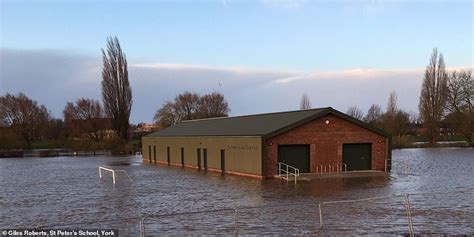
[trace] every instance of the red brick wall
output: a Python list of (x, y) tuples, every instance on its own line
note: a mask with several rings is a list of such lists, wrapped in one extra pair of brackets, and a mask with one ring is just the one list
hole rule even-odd
[[(387, 156), (387, 142), (385, 137), (368, 130), (353, 123), (333, 115), (327, 115), (289, 131), (267, 140), (266, 142), (265, 177), (270, 178), (277, 174), (278, 154), (278, 144), (310, 144), (310, 172), (316, 172), (317, 165), (341, 164), (343, 159), (342, 155), (343, 143), (372, 143), (372, 170), (376, 170), (385, 171), (385, 160)], [(325, 124), (326, 119), (331, 123)]]

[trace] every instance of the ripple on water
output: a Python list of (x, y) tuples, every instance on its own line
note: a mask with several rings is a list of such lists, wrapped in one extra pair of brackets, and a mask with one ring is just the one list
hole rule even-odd
[[(32, 158), (0, 159), (0, 205), (0, 228), (23, 227), (33, 227), (38, 224), (72, 228), (87, 227), (117, 228), (125, 235), (133, 235), (139, 232), (138, 220), (128, 220), (144, 214), (152, 215), (223, 208), (246, 207), (298, 203), (308, 203), (304, 205), (238, 209), (238, 225), (240, 234), (286, 233), (297, 234), (364, 234), (379, 233), (402, 234), (409, 232), (403, 198), (390, 198), (367, 202), (323, 205), (325, 229), (319, 230), (319, 215), (317, 203), (321, 201), (387, 196), (391, 194), (442, 191), (464, 188), (474, 188), (474, 179), (470, 179), (474, 171), (474, 149), (449, 148), (435, 149), (409, 149), (393, 151), (393, 160), (401, 164), (409, 164), (410, 170), (404, 173), (394, 172), (388, 177), (353, 178), (349, 179), (341, 178), (315, 180), (294, 185), (274, 180), (258, 180), (232, 176), (222, 176), (216, 173), (205, 173), (173, 167), (143, 164), (139, 158), (131, 157)], [(415, 232), (422, 233), (474, 234), (474, 193), (457, 193), (455, 194), (419, 195), (410, 197)], [(146, 224), (147, 233), (158, 235), (163, 234), (234, 234), (234, 211), (221, 212), (171, 216), (164, 218), (150, 218)], [(119, 174), (116, 186), (112, 184), (111, 175), (104, 174), (103, 179), (98, 178), (98, 166), (106, 166), (126, 170), (133, 182)], [(128, 219), (120, 221), (102, 222), (111, 219)]]

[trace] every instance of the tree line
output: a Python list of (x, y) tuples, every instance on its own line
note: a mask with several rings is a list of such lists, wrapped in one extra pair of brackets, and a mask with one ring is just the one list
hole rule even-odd
[(101, 50), (103, 59), (101, 88), (102, 92), (102, 104), (96, 100), (85, 98), (81, 98), (74, 102), (67, 102), (63, 112), (63, 119), (53, 118), (44, 105), (39, 104), (22, 93), (15, 95), (8, 93), (0, 98), (0, 124), (4, 133), (0, 139), (7, 140), (3, 148), (31, 148), (34, 142), (48, 140), (60, 141), (79, 140), (76, 144), (85, 142), (89, 145), (97, 145), (105, 136), (104, 132), (108, 122), (117, 141), (122, 142), (128, 140), (127, 131), (129, 127), (129, 120), (132, 103), (132, 91), (129, 83), (126, 57), (122, 50), (117, 37), (108, 37), (107, 42), (107, 48)]
[[(73, 102), (67, 102), (63, 111), (63, 118), (53, 118), (50, 112), (45, 106), (40, 104), (23, 93), (13, 94), (8, 93), (0, 97), (0, 149), (27, 148), (32, 148), (35, 142), (48, 141), (53, 141), (55, 147), (89, 150), (107, 149), (114, 150), (128, 150), (132, 148), (128, 142), (131, 125), (129, 121), (133, 102), (132, 91), (128, 75), (128, 68), (126, 56), (123, 52), (117, 37), (108, 37), (106, 49), (101, 49), (102, 55), (101, 89), (102, 101), (89, 98), (80, 98)], [(217, 92), (201, 95), (187, 91), (176, 96), (175, 101), (168, 101), (155, 113), (154, 122), (164, 127), (170, 126), (185, 120), (227, 116), (230, 110), (227, 102), (222, 94)]]
[(410, 124), (416, 123), (416, 115), (406, 112), (398, 108), (397, 101), (397, 95), (394, 90), (389, 96), (386, 107), (386, 111), (384, 111), (380, 105), (376, 104), (372, 104), (365, 115), (363, 111), (356, 106), (351, 106), (346, 112), (346, 114), (358, 119), (366, 122), (372, 125), (381, 129), (387, 133), (392, 137), (393, 145), (396, 147), (403, 145), (402, 137), (408, 133), (410, 128)]
[[(34, 142), (49, 140), (63, 142), (55, 146), (64, 147), (71, 143), (83, 149), (120, 149), (126, 147), (129, 137), (128, 133), (131, 125), (129, 121), (133, 102), (126, 57), (116, 37), (108, 37), (106, 49), (102, 49), (102, 79), (101, 83), (102, 101), (86, 98), (80, 98), (74, 102), (67, 102), (63, 112), (63, 118), (53, 118), (47, 108), (22, 93), (16, 95), (8, 93), (0, 97), (0, 148), (31, 148)], [(448, 124), (451, 130), (465, 139), (469, 144), (473, 146), (474, 116), (473, 104), (474, 98), (474, 86), (471, 69), (447, 71), (443, 56), (434, 49), (424, 75), (419, 104), (419, 115), (410, 114), (397, 107), (397, 93), (391, 92), (384, 112), (380, 105), (372, 104), (366, 114), (356, 106), (351, 107), (345, 112), (354, 117), (367, 122), (388, 132), (396, 145), (400, 145), (410, 126), (417, 121), (421, 122), (424, 134), (430, 143), (435, 143), (440, 131), (441, 123)], [(228, 103), (223, 94), (216, 92), (202, 95), (192, 92), (186, 91), (177, 95), (174, 100), (166, 101), (156, 112), (153, 119), (154, 123), (164, 127), (172, 126), (184, 120), (188, 120), (228, 116), (230, 111)], [(300, 104), (300, 109), (310, 109), (311, 105), (308, 95), (304, 94)]]
[(215, 92), (209, 94), (201, 95), (187, 91), (178, 95), (177, 95), (173, 101), (168, 101), (155, 113), (154, 120), (155, 123), (167, 127), (174, 125), (184, 120), (189, 120), (220, 117), (227, 117), (230, 111), (228, 103), (225, 99), (223, 94)]
[[(397, 95), (394, 91), (389, 96), (385, 113), (380, 105), (376, 104), (371, 105), (365, 116), (363, 111), (358, 106), (353, 106), (349, 107), (346, 113), (351, 116), (380, 128), (392, 136), (395, 147), (402, 145), (402, 138), (409, 133), (414, 124), (421, 124), (420, 135), (424, 135), (429, 143), (435, 144), (440, 134), (440, 127), (443, 125), (466, 141), (470, 146), (474, 146), (474, 112), (473, 108), (474, 100), (474, 82), (472, 74), (472, 69), (447, 70), (443, 55), (435, 48), (432, 53), (429, 63), (425, 70), (420, 93), (419, 106), (419, 114), (409, 113), (398, 108), (397, 103)], [(308, 97), (305, 93), (301, 98), (300, 109), (307, 109), (312, 107)]]

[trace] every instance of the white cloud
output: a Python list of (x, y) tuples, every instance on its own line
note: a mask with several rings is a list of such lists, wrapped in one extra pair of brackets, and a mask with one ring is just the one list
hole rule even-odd
[(358, 69), (353, 69), (334, 71), (317, 71), (310, 73), (305, 74), (301, 74), (289, 77), (276, 80), (276, 83), (284, 84), (302, 80), (319, 80), (323, 79), (346, 80), (348, 79), (353, 80), (364, 80), (379, 79), (389, 77), (406, 76), (410, 76), (417, 75), (425, 69), (397, 69), (393, 70), (375, 69), (368, 69), (356, 68)]
[[(357, 105), (365, 110), (374, 103), (384, 106), (391, 91), (398, 92), (399, 106), (406, 110), (416, 111), (424, 69), (354, 69), (331, 71), (316, 70), (312, 72), (304, 72), (236, 67), (216, 67), (205, 65), (166, 64), (137, 64), (129, 63), (129, 77), (133, 92), (132, 123), (144, 121), (151, 122), (155, 111), (167, 100), (173, 99), (175, 95), (187, 90), (202, 93), (217, 91), (222, 92), (229, 102), (232, 115), (237, 115), (290, 110), (297, 109), (301, 95), (307, 92), (314, 107), (333, 107), (344, 112), (350, 105)], [(67, 101), (73, 101), (80, 97), (100, 98), (101, 65), (100, 58), (93, 58), (65, 52), (49, 51), (23, 51), (2, 49), (0, 65), (0, 94), (23, 92), (46, 106), (58, 117), (62, 117), (62, 111)]]
[(206, 65), (188, 64), (130, 64), (129, 66), (131, 67), (144, 68), (162, 70), (195, 70), (212, 71), (216, 71), (232, 73), (244, 75), (270, 74), (282, 74), (297, 73), (297, 72), (269, 69), (260, 69), (241, 67), (218, 67)]

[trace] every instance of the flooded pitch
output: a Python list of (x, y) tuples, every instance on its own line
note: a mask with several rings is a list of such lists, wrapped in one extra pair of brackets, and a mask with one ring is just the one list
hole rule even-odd
[[(118, 229), (121, 236), (137, 236), (140, 231), (140, 216), (150, 216), (143, 222), (147, 236), (167, 234), (326, 234), (366, 234), (371, 233), (406, 234), (409, 230), (404, 196), (389, 196), (404, 193), (419, 193), (474, 189), (474, 148), (440, 148), (436, 149), (410, 149), (393, 151), (393, 159), (396, 165), (395, 171), (388, 177), (332, 178), (301, 182), (296, 185), (276, 180), (259, 180), (218, 174), (158, 165), (143, 164), (140, 157), (77, 157), (0, 159), (0, 229), (11, 228), (101, 228)], [(413, 227), (415, 233), (474, 234), (474, 191), (436, 194), (422, 194), (410, 196)], [(324, 229), (320, 229), (318, 202), (327, 201), (379, 197), (390, 197), (360, 202), (323, 204)], [(98, 166), (105, 166), (127, 171), (133, 181), (120, 174), (114, 187), (110, 174), (103, 174), (103, 178), (99, 179)], [(180, 215), (165, 215), (173, 213), (210, 210), (225, 209), (220, 211)]]

